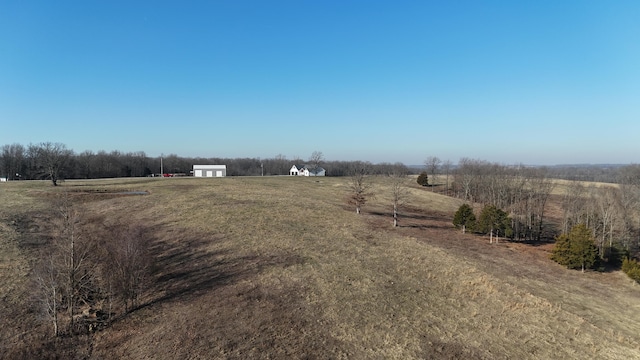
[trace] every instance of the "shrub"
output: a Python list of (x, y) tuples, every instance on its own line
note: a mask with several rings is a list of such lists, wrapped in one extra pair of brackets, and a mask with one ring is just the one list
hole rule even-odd
[(637, 282), (640, 283), (640, 265), (637, 261), (633, 259), (625, 258), (622, 263), (622, 271), (626, 274), (632, 279)]
[(428, 175), (426, 172), (422, 172), (418, 177), (417, 179), (417, 183), (422, 186), (428, 186)]

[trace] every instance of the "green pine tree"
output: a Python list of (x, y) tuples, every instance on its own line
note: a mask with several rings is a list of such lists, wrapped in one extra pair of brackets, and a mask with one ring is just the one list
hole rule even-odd
[(476, 224), (476, 219), (475, 215), (471, 206), (467, 204), (462, 204), (459, 208), (454, 215), (453, 224), (456, 228), (460, 229), (461, 227), (463, 233), (465, 233), (467, 229), (473, 230)]
[(494, 233), (508, 237), (513, 235), (510, 218), (506, 212), (492, 205), (486, 205), (482, 211), (477, 222), (476, 230), (481, 233), (486, 234)]
[(564, 265), (571, 269), (580, 269), (583, 271), (588, 268), (593, 268), (597, 264), (598, 252), (594, 242), (593, 233), (583, 224), (578, 224), (572, 228), (568, 234), (563, 234), (557, 237), (555, 246), (552, 252), (551, 259), (562, 265)]

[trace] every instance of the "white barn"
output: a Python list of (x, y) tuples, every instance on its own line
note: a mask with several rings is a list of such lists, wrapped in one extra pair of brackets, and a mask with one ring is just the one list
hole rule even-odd
[(193, 173), (194, 177), (226, 177), (226, 165), (193, 165)]

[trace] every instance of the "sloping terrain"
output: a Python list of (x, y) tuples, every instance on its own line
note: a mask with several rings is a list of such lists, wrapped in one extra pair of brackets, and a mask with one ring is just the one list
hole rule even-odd
[[(640, 289), (619, 272), (601, 273), (568, 271), (546, 259), (546, 247), (503, 242), (491, 245), (482, 237), (461, 234), (450, 226), (452, 215), (461, 203), (410, 183), (410, 204), (402, 213), (399, 228), (392, 228), (389, 187), (384, 178), (375, 179), (375, 196), (359, 216), (345, 202), (347, 178), (248, 177), (216, 179), (179, 178), (90, 181), (68, 181), (56, 189), (43, 182), (8, 183), (0, 188), (0, 202), (13, 205), (0, 210), (0, 270), (3, 277), (0, 320), (3, 330), (0, 342), (5, 358), (35, 354), (19, 347), (58, 346), (64, 357), (107, 359), (133, 358), (194, 359), (227, 358), (364, 358), (368, 359), (467, 358), (588, 358), (619, 359), (640, 358)], [(81, 200), (88, 214), (104, 219), (105, 225), (141, 223), (148, 229), (154, 266), (150, 288), (137, 309), (118, 319), (108, 328), (57, 346), (45, 341), (47, 329), (29, 307), (28, 278), (36, 245), (24, 246), (25, 239), (33, 239), (44, 227), (45, 198), (58, 191), (90, 192), (97, 190), (147, 190), (150, 195), (122, 196), (92, 193)]]

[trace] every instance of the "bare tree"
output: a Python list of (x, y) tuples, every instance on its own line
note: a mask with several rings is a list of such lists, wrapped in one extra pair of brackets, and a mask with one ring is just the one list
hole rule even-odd
[(563, 217), (562, 226), (562, 233), (568, 234), (572, 227), (579, 224), (585, 202), (586, 191), (584, 186), (580, 183), (576, 181), (571, 181), (566, 187), (562, 200)]
[(288, 174), (289, 168), (290, 170), (291, 165), (290, 161), (282, 154), (278, 154), (273, 158), (264, 160), (264, 170), (265, 174), (276, 175), (281, 175)]
[(310, 157), (309, 160), (310, 165), (312, 169), (313, 170), (317, 169), (320, 165), (323, 160), (324, 160), (324, 156), (322, 152), (318, 151), (314, 151)]
[(73, 152), (66, 148), (65, 144), (57, 143), (45, 142), (38, 145), (30, 145), (29, 150), (37, 168), (47, 178), (51, 180), (54, 186), (57, 186), (59, 181), (70, 162)]
[(124, 229), (116, 229), (112, 232), (115, 236), (107, 244), (108, 258), (111, 262), (106, 265), (110, 268), (106, 271), (109, 275), (110, 283), (119, 298), (123, 301), (125, 308), (125, 312), (137, 306), (140, 297), (144, 291), (148, 275), (150, 264), (150, 258), (148, 252), (148, 241), (144, 227), (140, 225), (134, 225)]
[(531, 195), (530, 202), (532, 210), (531, 212), (534, 220), (533, 222), (535, 227), (535, 239), (540, 242), (543, 231), (544, 217), (547, 202), (555, 186), (554, 182), (546, 176), (546, 169), (538, 169), (530, 176), (530, 183)]
[(373, 194), (370, 192), (372, 185), (368, 178), (369, 168), (369, 163), (355, 163), (350, 170), (351, 174), (348, 185), (349, 190), (348, 203), (356, 207), (356, 213), (360, 215), (361, 208)]
[(54, 264), (57, 268), (57, 272), (60, 276), (60, 283), (65, 301), (65, 305), (69, 319), (69, 331), (74, 332), (74, 319), (76, 310), (80, 303), (86, 303), (91, 292), (95, 290), (93, 286), (94, 266), (89, 258), (92, 250), (91, 243), (82, 228), (83, 212), (73, 204), (70, 195), (64, 193), (58, 200), (57, 208), (59, 217), (53, 252), (54, 256)]
[(475, 202), (477, 201), (475, 188), (477, 188), (478, 169), (480, 162), (477, 160), (466, 158), (460, 158), (455, 174), (455, 181), (458, 194), (465, 202)]
[(398, 222), (399, 210), (406, 205), (406, 202), (408, 198), (408, 194), (407, 181), (406, 175), (401, 173), (395, 173), (391, 175), (391, 191), (393, 207), (393, 226), (396, 227), (398, 226)]
[[(431, 174), (432, 182), (432, 187), (435, 183), (435, 176), (437, 172), (439, 167), (442, 162), (438, 157), (434, 156), (429, 156), (425, 161), (425, 165), (427, 169)], [(433, 191), (433, 186), (432, 189)]]
[(638, 186), (633, 184), (623, 184), (620, 185), (620, 199), (618, 216), (618, 220), (620, 223), (620, 241), (623, 248), (629, 251), (631, 247), (634, 236), (633, 235), (635, 231), (640, 227), (639, 207), (640, 203), (640, 190)]
[(623, 246), (627, 251), (637, 250), (640, 246), (640, 236), (637, 235), (640, 228), (640, 165), (634, 164), (622, 168), (619, 176), (620, 190), (620, 212), (619, 216), (622, 223), (621, 230), (622, 232), (620, 238)]
[(613, 245), (613, 239), (615, 230), (616, 218), (619, 213), (620, 198), (618, 189), (610, 187), (602, 187), (604, 188), (592, 189), (595, 190), (594, 199), (595, 206), (598, 212), (598, 217), (599, 221), (597, 230), (599, 230), (598, 237), (596, 240), (599, 250), (600, 257), (605, 259), (606, 253), (605, 247), (608, 238), (608, 246), (610, 250)]
[(52, 325), (54, 338), (60, 335), (58, 314), (62, 296), (60, 288), (60, 279), (57, 267), (52, 256), (44, 256), (43, 262), (36, 267), (34, 272), (35, 286), (34, 296), (39, 309), (45, 317)]
[(450, 185), (449, 181), (449, 177), (450, 177), (453, 164), (451, 160), (447, 160), (443, 162), (442, 167), (443, 170), (445, 175), (446, 181), (445, 194), (448, 194)]
[(9, 180), (17, 179), (21, 176), (26, 165), (25, 160), (25, 147), (19, 144), (13, 144), (11, 145), (5, 145), (1, 148), (0, 155), (0, 176), (3, 175)]
[(77, 330), (75, 322), (78, 308), (93, 301), (97, 292), (95, 278), (95, 264), (90, 257), (92, 251), (91, 242), (82, 229), (82, 211), (74, 206), (69, 195), (63, 192), (54, 205), (56, 211), (53, 223), (52, 243), (45, 249), (46, 253), (41, 258), (41, 263), (35, 267), (34, 276), (36, 301), (45, 316), (53, 324), (53, 335), (58, 336), (61, 332), (62, 325), (66, 324), (68, 334), (74, 334)]

